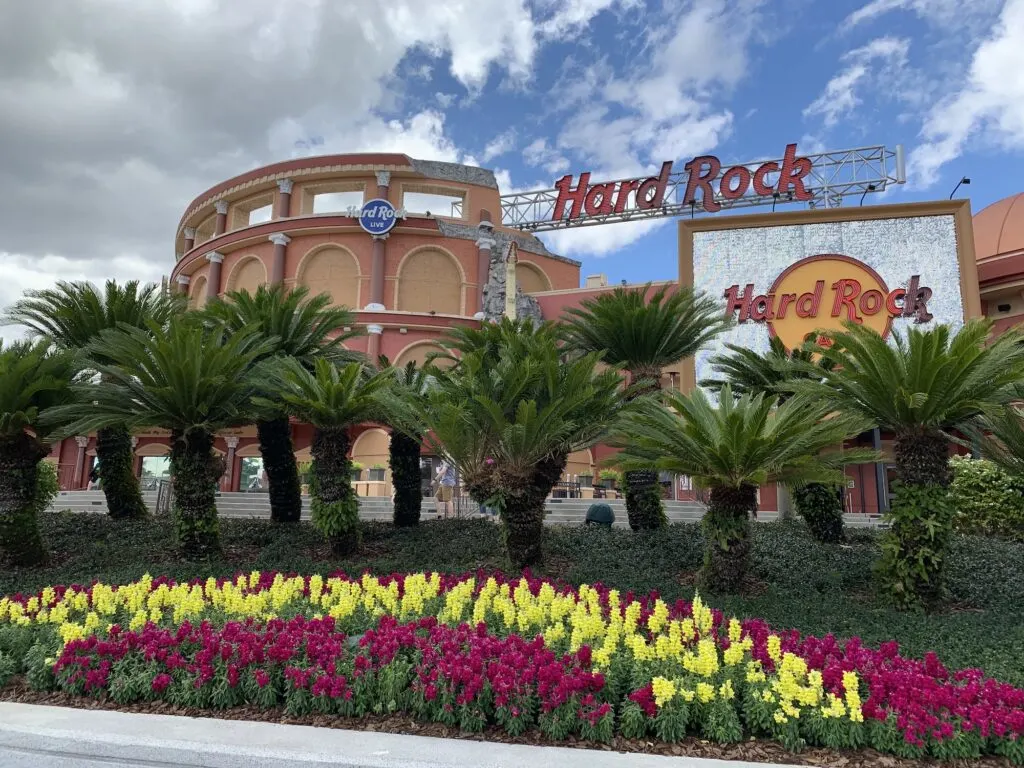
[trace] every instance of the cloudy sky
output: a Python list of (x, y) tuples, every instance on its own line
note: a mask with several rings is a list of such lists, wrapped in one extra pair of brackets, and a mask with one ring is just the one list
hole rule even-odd
[[(961, 175), (970, 175), (974, 210), (1024, 187), (1024, 0), (244, 0), (9, 0), (0, 6), (0, 307), (28, 288), (45, 287), (57, 279), (159, 279), (172, 267), (174, 228), (187, 202), (212, 183), (274, 160), (309, 154), (374, 150), (404, 152), (414, 157), (480, 164), (495, 169), (505, 191), (549, 186), (564, 173), (586, 170), (616, 178), (657, 169), (663, 160), (685, 161), (697, 153), (713, 152), (726, 161), (778, 156), (786, 142), (797, 141), (803, 151), (903, 142), (908, 150), (908, 184), (885, 195), (885, 201), (946, 198)], [(675, 231), (664, 221), (592, 228), (546, 236), (550, 247), (584, 261), (584, 273), (606, 272), (613, 281), (674, 277)]]

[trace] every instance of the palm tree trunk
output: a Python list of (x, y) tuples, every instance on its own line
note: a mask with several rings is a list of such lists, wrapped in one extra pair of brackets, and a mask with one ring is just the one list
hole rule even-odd
[(171, 470), (174, 497), (173, 510), (178, 543), (183, 555), (189, 558), (205, 558), (220, 551), (218, 516), (216, 506), (217, 483), (224, 471), (223, 460), (213, 454), (214, 435), (209, 431), (194, 430), (185, 435), (179, 432), (172, 433)]
[(48, 556), (38, 528), (36, 494), (39, 464), (47, 454), (45, 447), (35, 438), (25, 433), (0, 438), (0, 551), (6, 552), (13, 565), (21, 567), (44, 564)]
[(328, 538), (333, 553), (337, 555), (347, 555), (358, 551), (361, 537), (358, 514), (359, 510), (358, 498), (351, 485), (351, 463), (348, 457), (350, 441), (347, 429), (343, 427), (315, 430), (312, 445), (311, 491), (313, 496), (311, 506), (313, 524)]
[(631, 529), (635, 531), (656, 529), (668, 525), (662, 500), (662, 494), (657, 472), (649, 470), (635, 470), (624, 473), (625, 497), (628, 520)]
[(896, 434), (893, 445), (895, 458), (897, 477), (905, 485), (948, 487), (951, 480), (951, 474), (949, 466), (949, 440), (941, 433), (936, 430), (923, 427), (917, 430)]
[(717, 486), (711, 488), (708, 509), (703, 519), (705, 543), (704, 563), (699, 579), (703, 587), (717, 593), (731, 593), (738, 590), (747, 572), (750, 548), (750, 514), (757, 509), (757, 487), (751, 484), (744, 484), (739, 487)]
[(398, 527), (417, 526), (420, 520), (422, 499), (420, 471), (420, 440), (393, 429), (389, 449), (389, 462), (394, 492), (394, 525)]
[(96, 451), (102, 487), (106, 501), (109, 516), (113, 519), (144, 519), (149, 515), (142, 496), (139, 480), (134, 472), (134, 455), (130, 433), (125, 425), (112, 426), (97, 430)]
[(900, 605), (909, 606), (920, 604), (930, 608), (937, 604), (942, 596), (946, 553), (952, 533), (955, 511), (949, 500), (947, 490), (951, 477), (948, 459), (948, 440), (935, 429), (921, 428), (897, 434), (894, 443), (897, 476), (900, 486), (896, 491), (889, 510), (891, 526), (885, 537), (880, 571), (887, 588)]
[(269, 487), (269, 499), (271, 511), (271, 520), (275, 522), (296, 522), (300, 520), (302, 507), (301, 484), (291, 434), (291, 426), (287, 416), (275, 419), (257, 422), (257, 431), (261, 453)]
[[(653, 470), (634, 470), (623, 474), (625, 500), (628, 522), (632, 531), (651, 530), (666, 526), (667, 522), (657, 472)], [(660, 367), (651, 369), (640, 369), (631, 372), (631, 381), (650, 381), (651, 385), (642, 389), (633, 397), (650, 396), (659, 392), (662, 373)]]
[(506, 550), (511, 563), (517, 569), (541, 565), (543, 561), (543, 535), (546, 498), (564, 471), (567, 461), (567, 454), (560, 454), (544, 459), (535, 465), (527, 486), (506, 496), (502, 516), (504, 521)]

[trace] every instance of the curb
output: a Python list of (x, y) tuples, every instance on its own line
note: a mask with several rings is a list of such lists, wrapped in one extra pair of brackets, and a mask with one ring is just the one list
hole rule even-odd
[(543, 746), (533, 746), (266, 723), (163, 715), (141, 714), (0, 702), (0, 765), (19, 759), (18, 765), (53, 765), (55, 760), (128, 766), (179, 766), (197, 768), (305, 768), (328, 765), (343, 768), (532, 768), (543, 765), (567, 768), (763, 768), (766, 764), (684, 757), (674, 757)]

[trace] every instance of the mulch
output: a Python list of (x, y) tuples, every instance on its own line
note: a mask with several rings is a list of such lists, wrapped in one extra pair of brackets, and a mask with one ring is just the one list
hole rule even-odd
[(721, 745), (693, 737), (675, 744), (625, 739), (617, 736), (608, 744), (575, 738), (553, 742), (535, 729), (515, 738), (496, 728), (490, 728), (479, 734), (469, 734), (443, 724), (420, 722), (406, 715), (374, 716), (355, 718), (319, 714), (296, 717), (286, 715), (283, 708), (266, 709), (253, 706), (244, 706), (223, 710), (216, 710), (181, 707), (161, 701), (119, 705), (108, 699), (77, 696), (61, 692), (40, 692), (30, 689), (22, 678), (17, 678), (0, 690), (0, 701), (101, 710), (299, 725), (476, 741), (488, 741), (537, 746), (557, 746), (622, 752), (814, 766), (833, 768), (921, 768), (925, 766), (1010, 768), (1010, 762), (1003, 758), (988, 757), (978, 760), (961, 760), (942, 762), (930, 759), (912, 760), (898, 758), (871, 750), (845, 751), (811, 748), (797, 754), (790, 753), (774, 742), (756, 739), (732, 745)]

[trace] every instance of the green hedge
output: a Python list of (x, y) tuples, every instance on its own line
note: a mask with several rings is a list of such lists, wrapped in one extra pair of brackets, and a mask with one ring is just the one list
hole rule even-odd
[(950, 498), (957, 511), (955, 521), (956, 529), (962, 532), (1006, 537), (1024, 542), (1024, 479), (1012, 477), (994, 463), (983, 459), (974, 459), (964, 456), (952, 457), (950, 464), (953, 469), (953, 481), (950, 488)]

